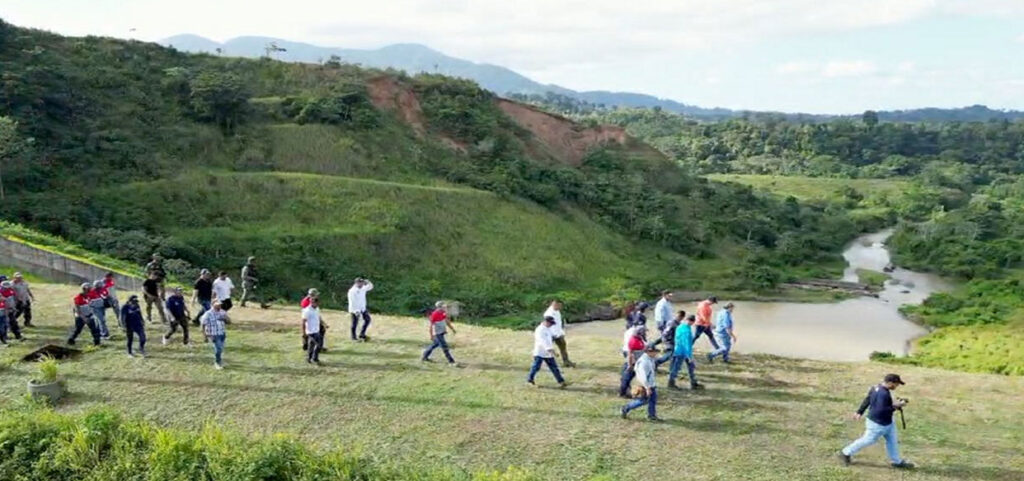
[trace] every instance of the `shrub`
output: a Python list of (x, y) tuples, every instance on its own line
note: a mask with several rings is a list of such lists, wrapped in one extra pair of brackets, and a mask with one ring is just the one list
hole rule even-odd
[(37, 380), (41, 384), (49, 384), (57, 381), (58, 377), (58, 361), (52, 357), (48, 356), (38, 362), (38, 366), (40, 378)]

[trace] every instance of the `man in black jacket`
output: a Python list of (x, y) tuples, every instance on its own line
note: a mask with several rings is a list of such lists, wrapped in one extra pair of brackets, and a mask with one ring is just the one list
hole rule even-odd
[(881, 438), (885, 437), (887, 454), (894, 468), (900, 468), (904, 469), (913, 468), (913, 464), (900, 457), (894, 413), (905, 405), (906, 401), (901, 399), (893, 400), (891, 393), (900, 386), (905, 384), (897, 374), (887, 374), (882, 383), (871, 388), (854, 416), (855, 420), (865, 417), (866, 429), (864, 435), (841, 450), (839, 454), (840, 459), (844, 465), (850, 465), (852, 456), (862, 449), (875, 443)]

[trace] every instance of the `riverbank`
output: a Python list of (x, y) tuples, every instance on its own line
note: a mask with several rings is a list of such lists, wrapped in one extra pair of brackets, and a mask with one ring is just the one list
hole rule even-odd
[[(914, 400), (908, 415), (909, 431), (901, 432), (906, 456), (922, 465), (920, 470), (902, 474), (905, 481), (1019, 480), (1024, 470), (1018, 451), (1024, 426), (1018, 407), (1024, 378), (967, 374), (914, 367), (885, 368), (869, 362), (839, 363), (739, 354), (733, 366), (699, 363), (698, 374), (707, 391), (662, 392), (659, 413), (667, 422), (654, 425), (641, 420), (641, 413), (626, 421), (617, 418), (618, 343), (599, 337), (569, 332), (569, 348), (580, 368), (563, 370), (572, 385), (559, 391), (547, 371), (540, 372), (537, 390), (523, 385), (532, 346), (531, 333), (459, 324), (450, 340), (463, 369), (449, 369), (441, 363), (423, 365), (416, 360), (425, 342), (426, 325), (422, 319), (375, 315), (369, 344), (345, 342), (346, 313), (327, 311), (329, 350), (320, 369), (306, 365), (299, 349), (297, 309), (233, 309), (235, 324), (229, 326), (224, 371), (213, 370), (211, 348), (200, 341), (194, 348), (159, 344), (159, 327), (149, 324), (149, 358), (142, 360), (125, 357), (120, 330), (109, 345), (60, 366), (72, 393), (57, 410), (76, 414), (101, 405), (160, 426), (197, 431), (209, 423), (245, 436), (283, 434), (317, 447), (337, 446), (399, 467), (502, 470), (514, 465), (543, 479), (640, 480), (655, 472), (679, 472), (681, 458), (664, 447), (669, 438), (685, 453), (687, 480), (744, 479), (774, 481), (881, 481), (892, 479), (880, 446), (867, 449), (852, 469), (839, 466), (833, 452), (860, 434), (864, 425), (848, 420), (867, 388), (889, 369), (897, 369), (909, 383), (901, 392)], [(68, 331), (67, 304), (74, 287), (38, 284), (38, 328), (29, 330), (32, 341), (0, 352), (11, 360), (44, 340), (59, 340)], [(0, 370), (0, 401), (10, 406), (24, 395), (25, 381), (34, 374), (34, 365), (16, 363)], [(957, 406), (957, 416), (949, 416), (950, 406)], [(697, 349), (706, 353), (706, 340)]]

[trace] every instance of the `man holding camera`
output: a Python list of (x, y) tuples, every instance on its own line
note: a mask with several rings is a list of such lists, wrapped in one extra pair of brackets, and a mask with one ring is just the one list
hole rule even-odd
[(905, 469), (913, 468), (914, 464), (900, 457), (894, 414), (905, 406), (908, 400), (899, 398), (893, 399), (891, 392), (905, 384), (897, 374), (887, 374), (881, 384), (872, 387), (854, 416), (858, 421), (867, 412), (865, 421), (866, 429), (864, 435), (841, 450), (839, 457), (843, 465), (850, 465), (851, 457), (862, 449), (875, 443), (881, 438), (885, 437), (887, 454), (894, 468)]

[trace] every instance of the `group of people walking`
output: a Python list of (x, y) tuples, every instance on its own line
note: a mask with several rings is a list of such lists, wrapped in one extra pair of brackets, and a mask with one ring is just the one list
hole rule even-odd
[(13, 335), (15, 340), (24, 340), (19, 323), (19, 319), (23, 320), (25, 327), (32, 327), (32, 312), (31, 308), (34, 296), (28, 284), (20, 272), (15, 272), (12, 280), (8, 280), (7, 276), (0, 274), (0, 345), (7, 345), (9, 340), (9, 334)]

